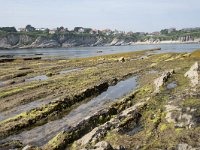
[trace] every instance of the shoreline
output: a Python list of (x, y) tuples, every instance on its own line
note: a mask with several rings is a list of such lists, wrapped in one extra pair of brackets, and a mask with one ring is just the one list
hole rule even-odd
[(43, 47), (36, 47), (32, 48), (28, 47), (24, 48), (25, 47), (18, 47), (8, 48), (4, 48), (0, 47), (0, 51), (3, 50), (23, 50), (32, 49), (30, 50), (39, 49), (59, 49), (66, 48), (64, 49), (72, 48), (76, 48), (91, 47), (117, 47), (130, 46), (145, 45), (158, 45), (171, 44), (175, 44), (173, 45), (178, 44), (200, 44), (200, 42), (189, 41), (189, 42), (172, 41), (171, 41), (163, 41), (159, 42), (136, 42), (123, 45), (106, 45), (90, 46), (81, 46), (65, 47), (51, 47), (47, 48)]
[(136, 42), (130, 45), (154, 45), (169, 44), (200, 44), (200, 42), (194, 41), (183, 42), (179, 41), (162, 41), (158, 42)]

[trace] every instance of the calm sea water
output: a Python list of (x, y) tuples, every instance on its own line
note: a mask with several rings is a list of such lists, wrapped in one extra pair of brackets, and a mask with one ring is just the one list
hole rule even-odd
[[(42, 56), (54, 56), (72, 58), (78, 58), (96, 56), (101, 55), (118, 53), (125, 52), (129, 52), (147, 49), (157, 48), (161, 48), (161, 51), (157, 51), (157, 53), (174, 52), (191, 52), (197, 49), (200, 49), (200, 44), (160, 44), (156, 45), (144, 45), (124, 46), (117, 46), (97, 47), (85, 47), (65, 48), (60, 48), (54, 49), (56, 48), (48, 49), (25, 49), (5, 50), (0, 50), (0, 56), (3, 55), (25, 56), (34, 56), (37, 54), (42, 54)], [(100, 51), (101, 51), (101, 53), (97, 52)]]

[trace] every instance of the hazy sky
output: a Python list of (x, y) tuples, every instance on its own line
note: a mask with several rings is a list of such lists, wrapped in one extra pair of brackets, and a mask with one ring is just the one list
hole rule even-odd
[(100, 29), (107, 28), (123, 30), (128, 31), (130, 30), (135, 31), (146, 31), (150, 32), (159, 30), (163, 28), (178, 27), (176, 28), (193, 27), (200, 26), (200, 0), (0, 0), (0, 26), (8, 26), (23, 27), (28, 24), (30, 24), (36, 27), (46, 27), (53, 28), (58, 26), (62, 26), (67, 27), (71, 29), (76, 26), (90, 27)]

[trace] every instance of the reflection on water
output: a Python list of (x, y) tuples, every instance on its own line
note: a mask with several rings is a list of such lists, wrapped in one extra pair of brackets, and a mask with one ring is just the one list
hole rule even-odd
[(177, 83), (175, 82), (176, 81), (172, 82), (167, 85), (167, 89), (172, 89), (176, 87), (177, 87)]
[(75, 71), (81, 70), (83, 68), (76, 68), (74, 69), (61, 71), (58, 73), (62, 74), (65, 74)]
[(32, 78), (26, 79), (25, 78), (25, 82), (38, 81), (47, 80), (49, 78), (45, 75), (40, 75), (42, 76), (37, 76)]
[(2, 82), (0, 82), (0, 87), (4, 86), (4, 83)]
[(138, 126), (136, 127), (135, 127), (130, 131), (126, 133), (127, 135), (131, 136), (137, 133), (143, 129), (143, 126)]
[(29, 131), (25, 131), (17, 135), (11, 136), (6, 139), (7, 140), (20, 140), (25, 144), (33, 144), (39, 146), (43, 145), (56, 135), (59, 132), (63, 130), (67, 130), (68, 127), (74, 125), (82, 120), (86, 117), (90, 115), (107, 106), (109, 102), (115, 101), (119, 98), (120, 98), (134, 90), (137, 86), (136, 77), (134, 77), (120, 82), (114, 86), (110, 86), (107, 90), (95, 98), (86, 103), (81, 105), (75, 109), (73, 110), (67, 115), (61, 119), (49, 122), (45, 125), (34, 128), (33, 129)]
[[(170, 52), (191, 52), (195, 50), (200, 48), (200, 44), (159, 44), (155, 45), (143, 45), (123, 46), (115, 46), (95, 47), (83, 47), (67, 48), (63, 48), (39, 49), (24, 49), (6, 50), (0, 50), (0, 55), (5, 55), (24, 56), (34, 56), (35, 54), (42, 53), (44, 57), (45, 56), (55, 56), (71, 58), (79, 58), (86, 57), (97, 56), (101, 55), (119, 53), (124, 52), (128, 52), (141, 50), (157, 48), (161, 48), (161, 51), (157, 51), (157, 53)], [(97, 51), (101, 51), (101, 53), (97, 53)]]

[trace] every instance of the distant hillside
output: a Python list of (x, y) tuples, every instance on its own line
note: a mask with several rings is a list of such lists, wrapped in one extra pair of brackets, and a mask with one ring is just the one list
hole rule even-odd
[(14, 27), (4, 27), (0, 28), (0, 48), (3, 49), (26, 48), (50, 48), (65, 47), (88, 46), (116, 46), (138, 44), (142, 43), (149, 44), (166, 42), (177, 43), (200, 43), (200, 28), (184, 29), (180, 30), (172, 29), (165, 29), (158, 32), (149, 33), (137, 32), (136, 33), (130, 32), (126, 33), (121, 31), (102, 30), (102, 31), (79, 27), (74, 28), (74, 30), (70, 31), (68, 29), (61, 27), (55, 30), (43, 29), (36, 29), (30, 25), (18, 32)]

